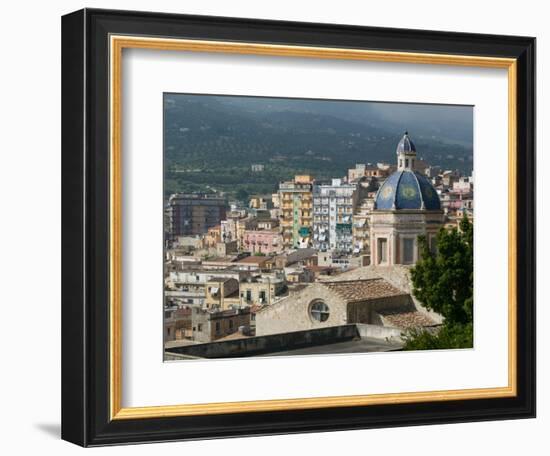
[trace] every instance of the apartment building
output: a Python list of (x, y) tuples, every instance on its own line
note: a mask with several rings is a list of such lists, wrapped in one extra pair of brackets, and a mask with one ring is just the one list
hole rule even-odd
[(327, 184), (315, 185), (313, 189), (313, 247), (321, 251), (334, 250), (341, 252), (351, 253), (353, 248), (352, 223), (354, 209), (356, 201), (356, 194), (357, 188), (356, 184), (346, 184), (342, 183), (341, 179), (332, 179), (331, 184)]
[(307, 247), (311, 242), (313, 205), (312, 200), (313, 178), (308, 175), (298, 175), (291, 181), (281, 182), (279, 186), (279, 195), (281, 226), (281, 231), (283, 238), (283, 248), (292, 248)]

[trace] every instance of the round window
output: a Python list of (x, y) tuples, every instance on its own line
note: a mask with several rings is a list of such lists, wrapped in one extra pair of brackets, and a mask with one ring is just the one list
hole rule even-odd
[(325, 322), (329, 318), (330, 312), (329, 308), (324, 302), (320, 301), (315, 301), (310, 307), (310, 315), (313, 320), (321, 322)]

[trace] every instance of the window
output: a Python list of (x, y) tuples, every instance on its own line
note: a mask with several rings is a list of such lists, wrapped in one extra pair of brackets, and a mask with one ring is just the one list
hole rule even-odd
[(219, 333), (220, 331), (220, 322), (216, 322), (215, 327), (216, 333)]
[(406, 264), (410, 264), (414, 262), (414, 239), (409, 238), (405, 238), (404, 240), (403, 238), (403, 263)]
[(378, 241), (378, 264), (387, 263), (387, 239), (385, 238), (379, 238)]
[(247, 291), (246, 289), (246, 301), (249, 302), (252, 300), (252, 292), (249, 288)]
[(233, 320), (229, 320), (229, 328), (232, 329), (233, 327)]
[(405, 167), (408, 168), (409, 166), (409, 159), (405, 159)]
[(430, 240), (429, 244), (430, 252), (434, 255), (438, 254), (437, 253), (437, 238), (435, 235), (431, 235), (433, 236), (430, 236)]
[(197, 328), (199, 332), (202, 332), (202, 324), (198, 324), (198, 328)]
[(324, 322), (328, 320), (330, 313), (329, 307), (322, 301), (316, 301), (311, 304), (310, 311), (310, 315), (313, 320), (320, 322)]
[(263, 291), (260, 291), (259, 295), (260, 303), (264, 303), (266, 299), (266, 292), (262, 290)]

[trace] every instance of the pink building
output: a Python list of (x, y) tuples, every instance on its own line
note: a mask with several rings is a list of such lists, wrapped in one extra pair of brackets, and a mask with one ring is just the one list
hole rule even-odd
[(281, 251), (283, 247), (282, 238), (278, 230), (245, 230), (243, 237), (243, 246), (244, 250), (254, 253), (261, 253), (266, 254), (277, 253)]

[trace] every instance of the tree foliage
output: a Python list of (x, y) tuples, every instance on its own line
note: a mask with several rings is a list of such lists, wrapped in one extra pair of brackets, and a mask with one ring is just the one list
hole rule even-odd
[(446, 349), (469, 348), (473, 347), (473, 324), (469, 323), (464, 325), (451, 325), (445, 324), (439, 332), (435, 333), (425, 330), (416, 329), (409, 332), (405, 337), (405, 350), (423, 350)]
[(425, 237), (421, 235), (418, 240), (421, 254), (421, 258), (411, 271), (414, 295), (428, 309), (441, 314), (444, 318), (444, 324), (440, 331), (436, 333), (416, 330), (408, 333), (405, 337), (405, 349), (465, 348), (473, 346), (473, 225), (465, 215), (460, 224), (460, 229), (454, 228), (449, 230), (442, 228), (437, 235), (437, 247), (436, 252), (432, 252)]

